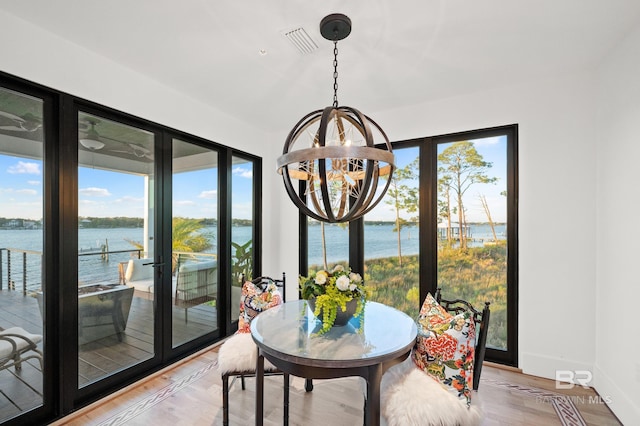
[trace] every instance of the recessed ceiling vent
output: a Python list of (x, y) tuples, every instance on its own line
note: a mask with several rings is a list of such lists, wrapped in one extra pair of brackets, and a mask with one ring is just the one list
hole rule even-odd
[(294, 29), (283, 32), (283, 35), (303, 54), (310, 54), (317, 50), (318, 46), (315, 42), (302, 27), (299, 27)]

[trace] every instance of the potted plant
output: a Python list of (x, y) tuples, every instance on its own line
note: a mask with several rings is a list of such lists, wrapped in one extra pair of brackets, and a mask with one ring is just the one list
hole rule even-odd
[(331, 272), (320, 270), (305, 277), (299, 276), (299, 284), (302, 298), (308, 302), (316, 317), (322, 320), (322, 328), (317, 332), (321, 334), (325, 333), (335, 325), (345, 325), (351, 317), (359, 318), (363, 313), (367, 297), (367, 290), (360, 274), (352, 272), (350, 268), (346, 268), (337, 264)]

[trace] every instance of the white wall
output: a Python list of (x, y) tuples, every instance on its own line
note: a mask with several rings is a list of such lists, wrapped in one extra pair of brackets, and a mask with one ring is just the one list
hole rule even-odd
[(637, 331), (639, 320), (640, 280), (637, 269), (640, 257), (640, 228), (638, 224), (640, 216), (639, 162), (640, 154), (640, 58), (637, 51), (640, 44), (640, 24), (606, 59), (599, 75), (597, 103), (598, 213), (596, 304), (596, 330), (595, 387), (603, 397), (610, 399), (610, 406), (624, 424), (640, 424), (640, 359), (640, 339)]

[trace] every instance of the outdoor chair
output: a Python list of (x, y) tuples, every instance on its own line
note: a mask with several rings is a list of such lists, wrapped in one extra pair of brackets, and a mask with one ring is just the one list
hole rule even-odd
[(185, 312), (185, 323), (188, 322), (188, 308), (200, 305), (200, 304), (217, 299), (218, 288), (217, 271), (217, 260), (211, 260), (211, 261), (188, 263), (181, 265), (178, 269), (175, 288), (174, 305), (180, 308), (184, 308)]
[(0, 331), (0, 372), (13, 366), (17, 372), (22, 369), (22, 363), (29, 359), (36, 359), (39, 361), (41, 372), (42, 370), (42, 352), (37, 348), (37, 344), (43, 339), (41, 335), (32, 334), (19, 327), (13, 327), (6, 330)]

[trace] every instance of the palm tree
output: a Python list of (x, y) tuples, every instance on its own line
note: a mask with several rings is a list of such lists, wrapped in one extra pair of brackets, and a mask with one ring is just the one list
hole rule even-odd
[[(179, 255), (175, 252), (200, 253), (212, 247), (213, 234), (207, 232), (203, 232), (204, 225), (201, 220), (178, 217), (174, 217), (172, 221), (172, 274), (174, 273), (178, 263)], [(125, 240), (140, 250), (144, 249), (143, 244), (127, 239)]]

